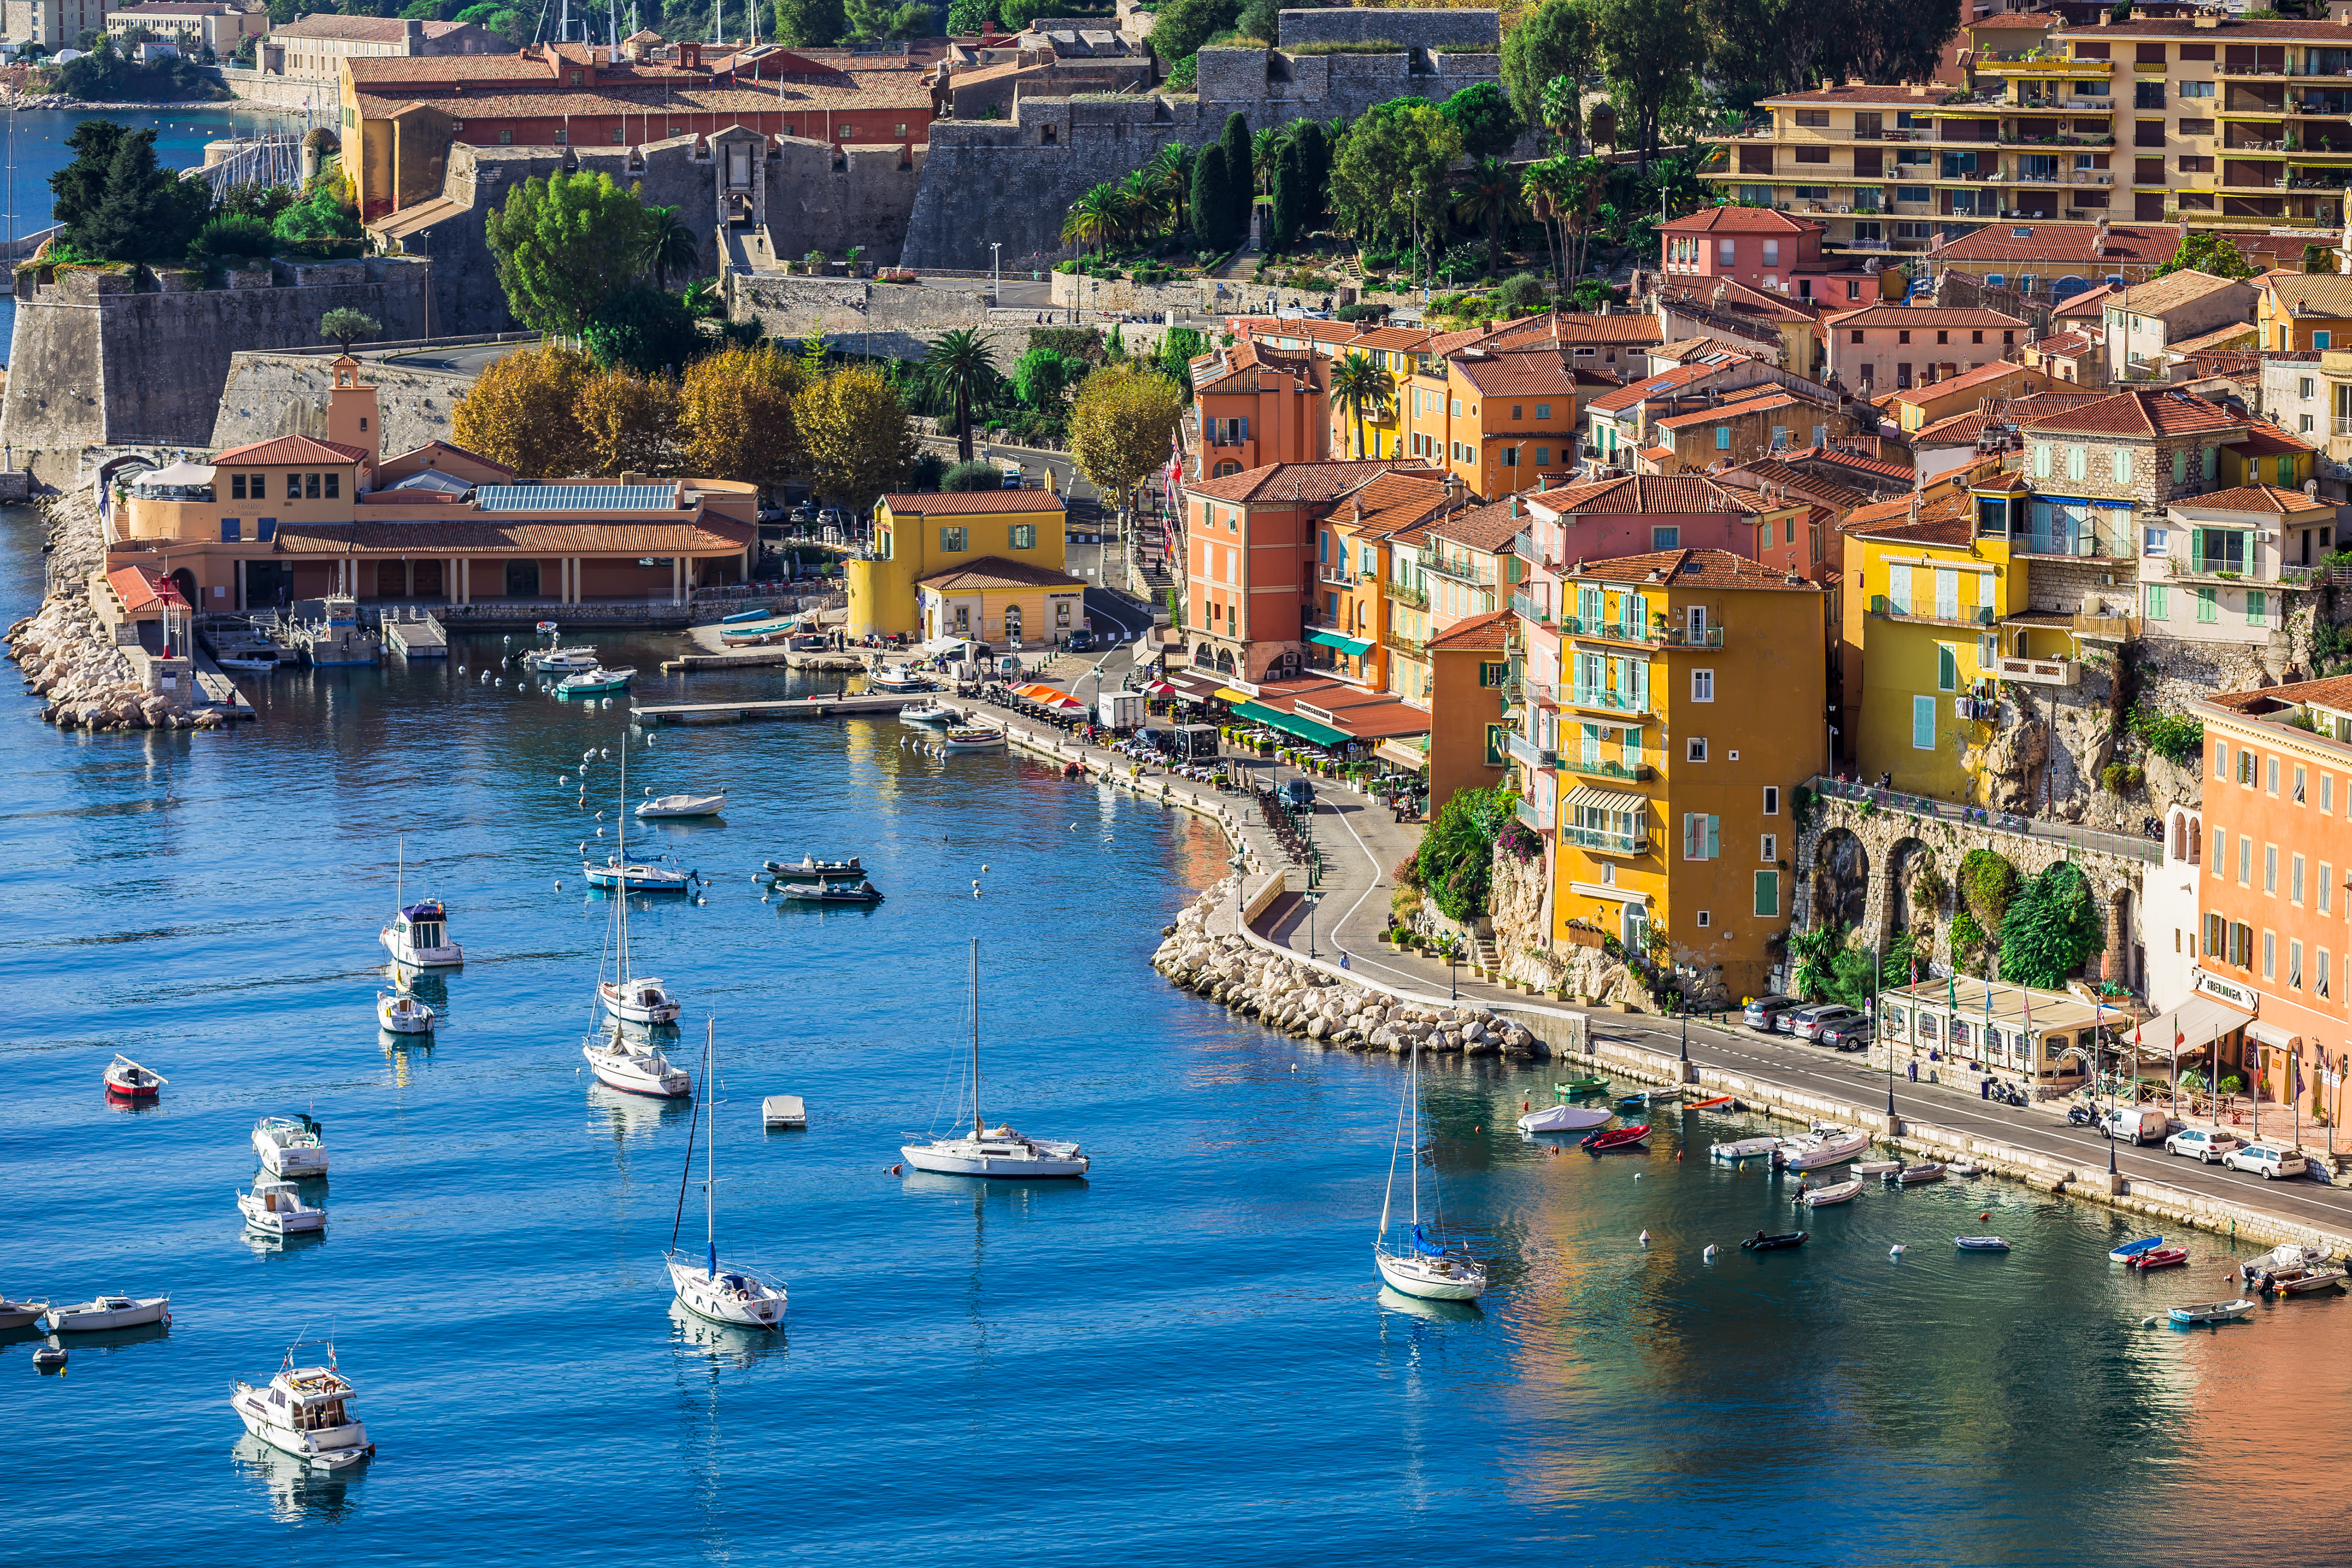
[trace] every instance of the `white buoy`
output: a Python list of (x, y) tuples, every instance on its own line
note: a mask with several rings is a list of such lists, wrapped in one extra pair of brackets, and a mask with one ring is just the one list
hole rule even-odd
[(555, 889), (560, 893), (562, 889), (562, 883), (559, 879), (554, 885)]
[(596, 837), (601, 838), (604, 833), (604, 828), (601, 826), (595, 829)]
[(1894, 1245), (1890, 1249), (1890, 1257), (1901, 1257), (1905, 1251), (1904, 1246), (1898, 1243)]
[(1633, 1179), (1637, 1181), (1642, 1180), (1642, 1173), (1634, 1173)]
[(600, 750), (600, 756), (605, 759), (609, 759), (610, 755), (609, 748), (604, 748)]
[(1651, 1242), (1651, 1237), (1648, 1230), (1644, 1229), (1640, 1233), (1639, 1241), (1643, 1247), (1647, 1247)]
[(1298, 1065), (1295, 1062), (1290, 1065), (1290, 1069), (1293, 1073), (1298, 1070)]
[(559, 774), (559, 785), (569, 785), (569, 779), (568, 774)]
[(1703, 1260), (1712, 1261), (1717, 1254), (1717, 1247), (1713, 1244), (1708, 1244), (1703, 1250)]

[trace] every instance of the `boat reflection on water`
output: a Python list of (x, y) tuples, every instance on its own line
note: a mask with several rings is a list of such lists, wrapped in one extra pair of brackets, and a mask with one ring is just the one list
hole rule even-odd
[(111, 1353), (167, 1338), (172, 1328), (167, 1321), (122, 1328), (76, 1331), (68, 1336), (51, 1336), (51, 1342), (60, 1344), (76, 1357), (89, 1352)]
[(673, 1328), (673, 1343), (685, 1355), (705, 1357), (714, 1368), (748, 1369), (771, 1357), (782, 1354), (788, 1346), (783, 1329), (768, 1330), (717, 1324), (688, 1310), (673, 1296), (667, 1314)]
[[(285, 1236), (272, 1236), (247, 1228), (240, 1232), (241, 1240), (257, 1256), (289, 1255), (307, 1251), (324, 1245), (328, 1234), (324, 1226), (317, 1229), (295, 1232)], [(304, 1192), (303, 1201), (313, 1205), (319, 1201), (316, 1194)], [(314, 1184), (323, 1192), (325, 1184), (320, 1182)]]
[(142, 1115), (162, 1111), (164, 1108), (162, 1096), (130, 1097), (108, 1092), (102, 1087), (98, 1089), (98, 1093), (109, 1109), (124, 1115)]
[(434, 1058), (434, 1036), (430, 1034), (399, 1034), (379, 1028), (378, 1043), (391, 1069), (394, 1087), (406, 1088), (420, 1071), (430, 1067)]
[(1433, 1321), (1477, 1321), (1484, 1316), (1478, 1300), (1444, 1300), (1412, 1297), (1383, 1285), (1375, 1297), (1378, 1305), (1383, 1309)]
[(1015, 1178), (968, 1176), (931, 1173), (908, 1168), (901, 1178), (902, 1191), (937, 1196), (962, 1196), (971, 1200), (976, 1212), (987, 1201), (1011, 1202), (1025, 1209), (1039, 1200), (1058, 1198), (1085, 1193), (1090, 1185), (1086, 1178), (1046, 1178), (1031, 1181)]
[(585, 1092), (591, 1127), (610, 1132), (617, 1143), (648, 1140), (666, 1123), (693, 1117), (693, 1100), (687, 1098), (659, 1098), (617, 1091), (599, 1081), (590, 1080)]
[(353, 1478), (349, 1472), (320, 1472), (297, 1458), (247, 1433), (232, 1447), (231, 1455), (239, 1474), (261, 1483), (268, 1492), (271, 1518), (278, 1523), (331, 1522), (344, 1519), (353, 1510), (351, 1492)]

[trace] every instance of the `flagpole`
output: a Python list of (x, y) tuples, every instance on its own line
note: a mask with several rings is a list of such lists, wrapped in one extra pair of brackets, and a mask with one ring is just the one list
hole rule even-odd
[[(2114, 1178), (2117, 1171), (2116, 1146), (2116, 1126), (2119, 1120), (2120, 1070), (2110, 1068), (2110, 1090), (2111, 1107), (2107, 1128), (2110, 1192), (2115, 1190)], [(2100, 1038), (2103, 1046), (2105, 1006), (2101, 1003), (2095, 1016), (2095, 1037)]]

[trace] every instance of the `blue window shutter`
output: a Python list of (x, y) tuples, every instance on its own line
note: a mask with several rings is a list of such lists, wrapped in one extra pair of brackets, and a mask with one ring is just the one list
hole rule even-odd
[(1933, 697), (1915, 696), (1913, 700), (1913, 744), (1915, 749), (1934, 750), (1936, 743), (1936, 704)]
[(265, 517), (257, 520), (257, 541), (264, 542), (273, 542), (277, 519)]
[(241, 521), (235, 518), (223, 518), (220, 524), (221, 531), (221, 542), (237, 542), (241, 536)]

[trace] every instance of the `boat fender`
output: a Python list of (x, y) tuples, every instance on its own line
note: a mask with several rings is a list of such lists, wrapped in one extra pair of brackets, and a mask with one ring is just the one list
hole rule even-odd
[(1639, 1181), (1642, 1177), (1642, 1173), (1637, 1172), (1633, 1173), (1633, 1179)]
[(902, 1175), (904, 1168), (902, 1164), (895, 1164), (888, 1168), (887, 1173), (894, 1176)]
[(1990, 1217), (1989, 1212), (1985, 1212), (1979, 1214), (1979, 1222), (1989, 1221)]

